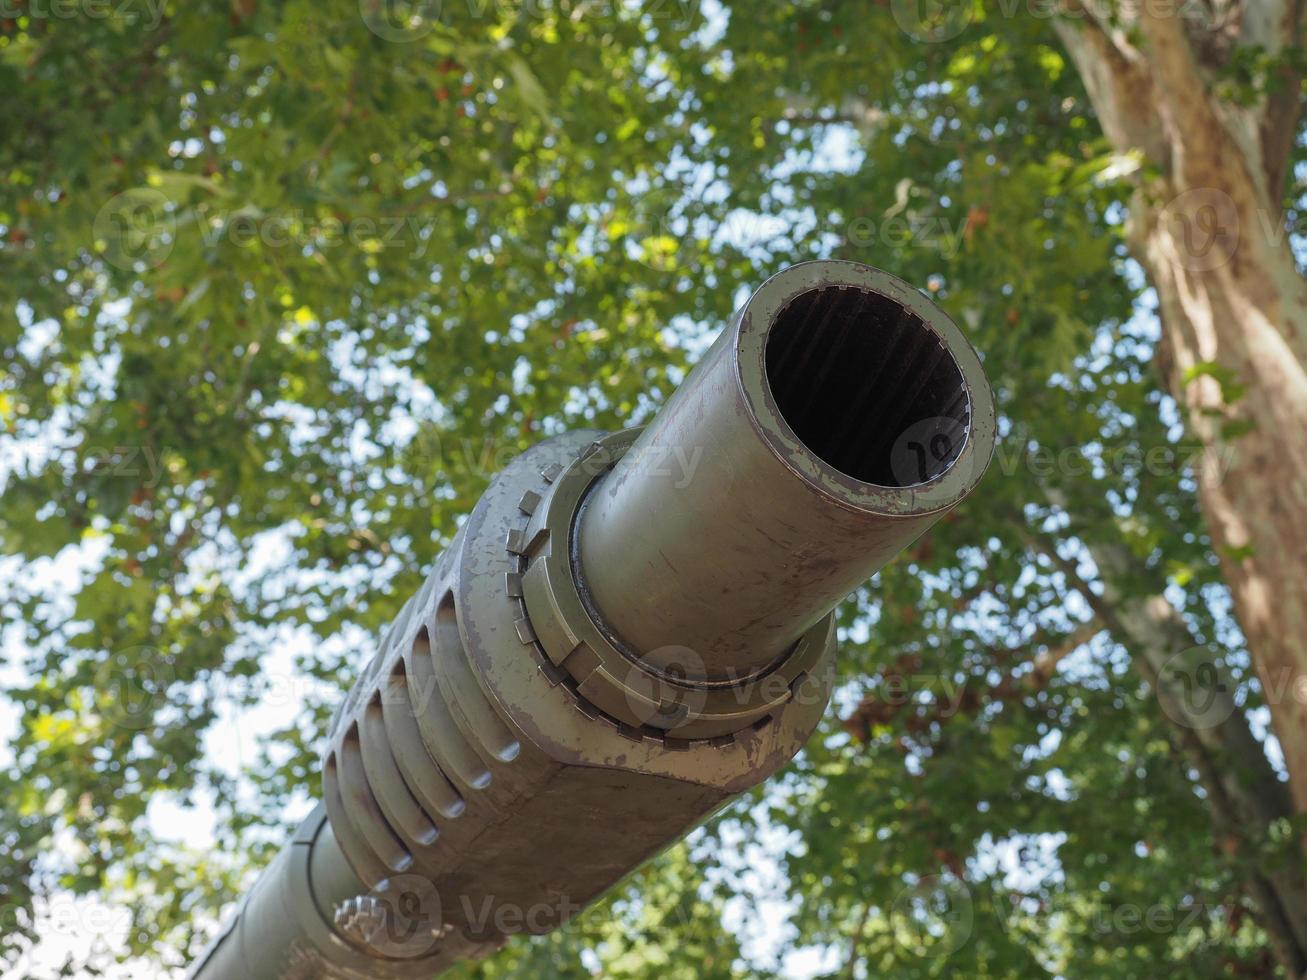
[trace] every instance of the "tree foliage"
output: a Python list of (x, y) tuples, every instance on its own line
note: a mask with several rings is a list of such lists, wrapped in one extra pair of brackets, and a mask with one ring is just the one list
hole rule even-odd
[[(1142, 164), (1108, 145), (1048, 17), (1022, 9), (966, 8), (927, 24), (901, 4), (544, 0), (413, 5), (368, 0), (117, 0), (63, 16), (24, 0), (0, 24), (0, 88), (8, 97), (0, 155), (0, 382), (6, 635), (21, 657), (6, 676), (17, 721), (0, 817), (0, 944), (16, 958), (38, 937), (33, 905), (58, 892), (99, 893), (133, 911), (125, 955), (174, 966), (196, 950), (316, 779), (317, 740), (333, 702), (495, 471), (511, 454), (564, 427), (629, 425), (652, 412), (747, 289), (792, 262), (823, 255), (869, 262), (923, 287), (967, 329), (997, 390), (1002, 447), (976, 495), (843, 607), (839, 690), (826, 724), (787, 774), (642, 872), (567, 930), (466, 969), (467, 976), (735, 977), (787, 970), (721, 931), (725, 908), (761, 922), (738, 854), (783, 840), (781, 897), (793, 900), (785, 948), (818, 947), (829, 975), (1140, 976), (1180, 966), (1194, 977), (1263, 972), (1270, 962), (1252, 883), (1277, 863), (1302, 861), (1287, 824), (1216, 831), (1208, 789), (1189, 752), (1193, 734), (1155, 699), (1128, 609), (1161, 600), (1230, 677), (1240, 725), (1259, 719), (1261, 699), (1198, 508), (1192, 469), (1197, 453), (1151, 365), (1157, 338), (1145, 285), (1123, 247), (1124, 175)], [(205, 751), (205, 734), (266, 694), (292, 634), (305, 638), (293, 670), (313, 682), (302, 716), (241, 773)], [(156, 801), (214, 806), (221, 827), (216, 847), (199, 853), (159, 834)]]

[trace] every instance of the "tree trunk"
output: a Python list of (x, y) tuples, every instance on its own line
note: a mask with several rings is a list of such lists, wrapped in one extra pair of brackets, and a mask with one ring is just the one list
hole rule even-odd
[[(1190, 431), (1209, 447), (1198, 475), (1201, 505), (1265, 694), (1289, 773), (1295, 810), (1307, 812), (1307, 289), (1291, 251), (1281, 205), (1288, 159), (1300, 120), (1300, 81), (1281, 55), (1300, 38), (1301, 0), (1248, 0), (1229, 5), (1224, 21), (1197, 20), (1192, 14), (1210, 9), (1206, 3), (1132, 3), (1114, 25), (1101, 17), (1103, 3), (1069, 10), (1057, 29), (1082, 76), (1108, 139), (1120, 153), (1142, 152), (1149, 166), (1140, 169), (1130, 215), (1129, 242), (1158, 295), (1163, 333), (1158, 359), (1168, 386), (1185, 410)], [(1211, 80), (1240, 47), (1257, 47), (1271, 60), (1262, 94), (1236, 103), (1217, 97)]]

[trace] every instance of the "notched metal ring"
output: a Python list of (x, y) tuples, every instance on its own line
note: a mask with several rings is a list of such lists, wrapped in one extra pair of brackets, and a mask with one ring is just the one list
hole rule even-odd
[(525, 526), (512, 532), (506, 546), (523, 559), (524, 571), (511, 584), (522, 596), (530, 642), (542, 650), (551, 665), (571, 680), (569, 687), (598, 711), (642, 733), (671, 740), (730, 740), (735, 734), (764, 723), (792, 699), (833, 639), (833, 616), (825, 617), (802, 636), (790, 651), (760, 673), (725, 684), (706, 684), (657, 670), (615, 641), (585, 596), (576, 571), (574, 541), (578, 517), (589, 490), (631, 447), (640, 430), (630, 429), (601, 438), (552, 479), (543, 499), (534, 494), (520, 510), (529, 516)]

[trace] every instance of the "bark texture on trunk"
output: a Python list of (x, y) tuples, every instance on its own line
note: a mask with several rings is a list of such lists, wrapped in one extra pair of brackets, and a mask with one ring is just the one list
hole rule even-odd
[[(1250, 0), (1227, 3), (1126, 3), (1113, 23), (1102, 17), (1103, 3), (1069, 9), (1056, 27), (1086, 85), (1105, 133), (1118, 152), (1144, 155), (1131, 208), (1129, 244), (1156, 289), (1164, 331), (1158, 363), (1195, 436), (1209, 448), (1199, 475), (1200, 501), (1266, 696), (1291, 779), (1294, 808), (1307, 812), (1307, 287), (1294, 259), (1282, 209), (1286, 169), (1301, 115), (1300, 78), (1277, 59), (1302, 36), (1303, 0)], [(1222, 99), (1214, 77), (1242, 47), (1258, 48), (1274, 65), (1255, 99)]]

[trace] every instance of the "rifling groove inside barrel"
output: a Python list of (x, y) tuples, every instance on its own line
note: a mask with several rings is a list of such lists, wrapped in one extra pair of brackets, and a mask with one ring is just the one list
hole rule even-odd
[[(906, 487), (890, 457), (896, 438), (924, 419), (952, 419), (960, 433), (968, 431), (970, 406), (963, 375), (941, 338), (913, 313), (887, 297), (863, 290), (829, 286), (808, 290), (791, 299), (777, 317), (769, 335), (766, 352), (767, 377), (780, 413), (799, 439), (826, 464), (855, 479), (882, 487)], [(957, 439), (950, 456), (935, 462), (934, 477), (944, 473), (962, 449)]]

